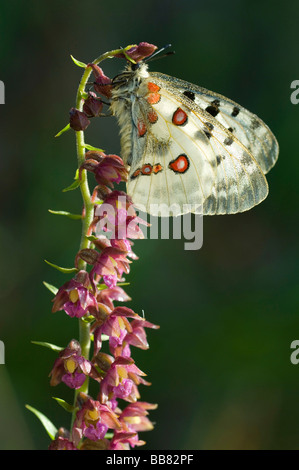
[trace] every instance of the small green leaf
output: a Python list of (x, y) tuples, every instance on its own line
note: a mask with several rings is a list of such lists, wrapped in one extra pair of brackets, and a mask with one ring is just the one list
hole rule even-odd
[(25, 407), (37, 416), (37, 417), (41, 422), (48, 434), (51, 439), (54, 440), (57, 432), (57, 428), (55, 426), (45, 415), (34, 408), (28, 405), (25, 405)]
[(97, 240), (97, 239), (98, 238), (93, 235), (85, 237), (90, 241), (93, 242)]
[(90, 316), (85, 316), (80, 319), (85, 323), (88, 324), (94, 321), (95, 319), (96, 318), (92, 315), (88, 315)]
[(69, 186), (63, 189), (62, 192), (65, 192), (77, 189), (80, 186), (81, 182), (78, 178), (77, 180), (76, 180)]
[(95, 151), (104, 152), (104, 150), (90, 145), (89, 144), (85, 144), (84, 147), (89, 150)]
[(55, 215), (62, 215), (74, 220), (82, 219), (82, 215), (78, 214), (73, 214), (69, 212), (65, 211), (53, 211), (55, 210), (48, 209), (49, 212)]
[(76, 65), (82, 68), (86, 68), (87, 66), (88, 65), (76, 59), (71, 55), (71, 58)]
[(85, 99), (84, 100), (88, 98), (89, 96), (89, 94), (87, 92), (83, 91), (79, 93), (81, 94), (80, 95), (81, 99)]
[(81, 184), (81, 180), (79, 178), (79, 169), (77, 169), (75, 174), (74, 181), (71, 185), (61, 191), (65, 192), (77, 189), (80, 185)]
[(47, 264), (61, 272), (66, 274), (76, 272), (78, 271), (77, 268), (65, 268), (61, 267), (49, 262), (50, 261), (44, 260)]
[(44, 281), (43, 283), (46, 288), (55, 295), (56, 295), (57, 291), (58, 293), (58, 288), (57, 288), (54, 286)]
[(65, 132), (69, 130), (70, 128), (70, 124), (67, 124), (66, 126), (55, 135), (55, 138), (60, 136), (61, 135)]
[(64, 400), (57, 397), (52, 397), (58, 404), (68, 412), (72, 413), (75, 409), (76, 408), (72, 405), (68, 403)]
[(58, 351), (59, 352), (63, 350), (64, 348), (47, 342), (37, 341), (31, 341), (32, 344), (34, 344), (48, 348), (54, 351)]

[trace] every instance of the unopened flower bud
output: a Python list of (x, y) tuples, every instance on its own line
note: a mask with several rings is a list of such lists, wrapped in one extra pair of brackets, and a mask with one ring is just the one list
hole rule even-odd
[[(157, 48), (157, 46), (150, 44), (146, 42), (142, 42), (137, 45), (131, 47), (131, 48), (125, 51), (127, 56), (131, 59), (136, 62), (138, 62), (151, 55), (152, 55)], [(122, 58), (126, 58), (125, 54), (121, 53), (122, 54), (117, 54), (116, 57)]]
[(92, 68), (94, 75), (96, 79), (94, 85), (94, 89), (99, 93), (109, 98), (111, 95), (112, 83), (111, 79), (104, 74), (102, 69), (98, 66), (94, 64), (88, 64), (88, 66)]
[(97, 261), (99, 254), (96, 250), (90, 249), (83, 249), (79, 251), (77, 255), (77, 258), (79, 258), (91, 265), (95, 264), (96, 260)]
[(79, 110), (75, 108), (71, 108), (70, 112), (70, 126), (73, 130), (78, 131), (84, 130), (89, 126), (90, 122), (85, 113), (80, 111)]
[(103, 104), (100, 98), (97, 98), (97, 97), (94, 93), (90, 92), (88, 97), (85, 101), (83, 106), (83, 110), (85, 114), (89, 117), (98, 117), (100, 114), (102, 110), (103, 106)]

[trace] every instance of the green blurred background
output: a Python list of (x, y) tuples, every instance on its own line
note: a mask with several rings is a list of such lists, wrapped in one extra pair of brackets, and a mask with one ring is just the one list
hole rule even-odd
[[(72, 402), (73, 393), (62, 384), (54, 389), (49, 386), (48, 374), (55, 358), (55, 353), (31, 344), (31, 340), (47, 341), (63, 346), (78, 335), (76, 322), (62, 313), (51, 314), (51, 294), (42, 285), (43, 280), (58, 286), (70, 278), (45, 265), (44, 258), (62, 266), (72, 266), (80, 237), (80, 223), (49, 214), (47, 209), (81, 211), (80, 191), (61, 193), (71, 182), (76, 168), (74, 133), (70, 132), (56, 140), (53, 136), (68, 122), (68, 111), (74, 105), (76, 88), (82, 71), (70, 61), (70, 55), (88, 63), (105, 51), (143, 41), (161, 46), (172, 42), (176, 55), (152, 63), (151, 68), (201, 85), (230, 97), (260, 116), (270, 127), (280, 143), (280, 159), (268, 176), (270, 191), (267, 200), (250, 212), (233, 216), (205, 217), (204, 222), (204, 244), (200, 251), (184, 251), (184, 240), (145, 240), (136, 243), (135, 250), (141, 259), (132, 265), (127, 292), (133, 299), (129, 306), (160, 326), (160, 330), (148, 332), (149, 351), (133, 350), (137, 365), (147, 373), (152, 386), (141, 388), (142, 399), (160, 405), (150, 416), (156, 424), (154, 431), (141, 435), (147, 442), (147, 449), (297, 449), (299, 442), (299, 367), (290, 363), (291, 341), (299, 338), (297, 221), (299, 152), (298, 147), (299, 108), (290, 103), (290, 83), (299, 77), (297, 1), (282, 2), (153, 0), (149, 2), (131, 1), (23, 1), (11, 0), (0, 4), (1, 78), (6, 86), (6, 104), (0, 107), (1, 189), (1, 300), (0, 339), (5, 342), (6, 364), (0, 366), (0, 445), (2, 449), (46, 449), (49, 443), (48, 437), (35, 416), (25, 409), (26, 402), (48, 415), (57, 426), (69, 426), (70, 417), (51, 397), (56, 395)], [(118, 126), (112, 118), (94, 121), (87, 132), (88, 142), (114, 154), (119, 152)], [(124, 65), (120, 59), (104, 63), (105, 74), (113, 77)]]

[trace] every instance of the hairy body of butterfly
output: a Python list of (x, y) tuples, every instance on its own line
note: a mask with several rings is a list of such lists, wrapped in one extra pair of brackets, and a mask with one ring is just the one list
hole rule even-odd
[(176, 205), (175, 215), (196, 211), (205, 215), (222, 214), (231, 214), (246, 211), (261, 202), (268, 195), (268, 185), (264, 175), (272, 168), (278, 158), (278, 143), (270, 130), (257, 116), (225, 97), (184, 81), (157, 72), (149, 73), (147, 65), (141, 62), (135, 65), (129, 64), (125, 71), (113, 79), (111, 110), (118, 120), (121, 138), (121, 157), (130, 168), (127, 190), (135, 205), (151, 214), (165, 216), (169, 215), (169, 207)]

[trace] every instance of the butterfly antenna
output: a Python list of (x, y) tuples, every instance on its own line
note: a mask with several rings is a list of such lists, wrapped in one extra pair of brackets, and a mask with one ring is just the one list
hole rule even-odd
[[(150, 61), (159, 54), (168, 48), (173, 46), (170, 44), (168, 44), (166, 45), (155, 52), (150, 56), (149, 57), (148, 59), (144, 60), (144, 62), (146, 62)], [(174, 54), (174, 51), (170, 51), (166, 53), (159, 57), (160, 58), (164, 57), (168, 55)]]

